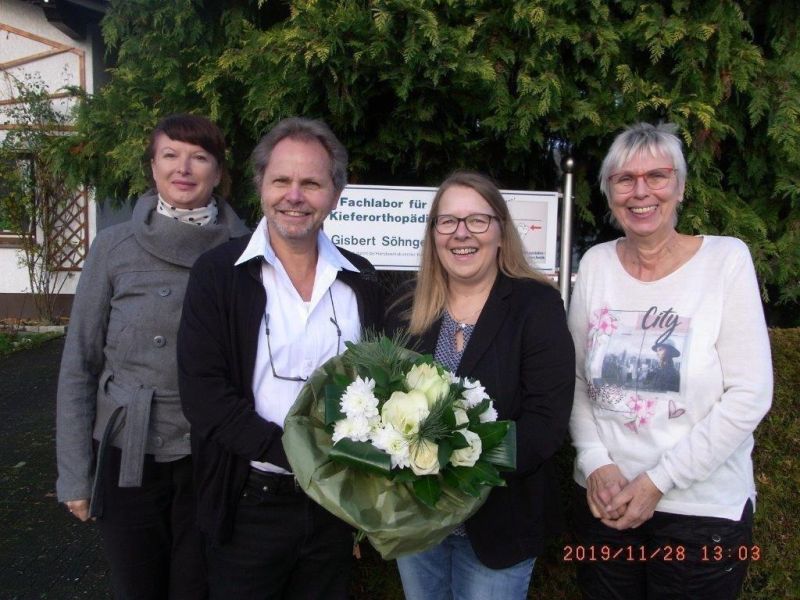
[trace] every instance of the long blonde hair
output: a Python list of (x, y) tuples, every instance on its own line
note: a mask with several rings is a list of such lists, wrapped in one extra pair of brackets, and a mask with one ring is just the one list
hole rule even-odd
[(433, 220), (438, 214), (441, 197), (450, 187), (461, 186), (473, 189), (489, 204), (498, 220), (501, 232), (501, 240), (497, 258), (498, 269), (504, 274), (510, 277), (531, 279), (552, 285), (548, 279), (527, 263), (521, 238), (513, 223), (505, 200), (495, 184), (487, 177), (479, 173), (466, 171), (457, 171), (449, 176), (441, 185), (437, 191), (430, 208), (422, 249), (422, 257), (410, 313), (409, 332), (415, 335), (420, 335), (430, 328), (434, 321), (439, 318), (445, 309), (447, 301), (448, 276), (439, 259), (435, 248)]

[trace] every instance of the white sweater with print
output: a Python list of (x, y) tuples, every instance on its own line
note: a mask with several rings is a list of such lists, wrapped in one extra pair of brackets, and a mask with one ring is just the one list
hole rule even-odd
[(704, 236), (699, 251), (686, 263), (665, 278), (651, 282), (640, 282), (625, 271), (616, 254), (616, 241), (595, 246), (582, 258), (569, 313), (569, 323), (576, 349), (577, 379), (570, 431), (577, 452), (574, 479), (585, 488), (587, 476), (603, 465), (615, 463), (629, 481), (644, 471), (664, 494), (655, 510), (669, 513), (738, 519), (748, 497), (755, 502), (752, 462), (753, 432), (771, 405), (772, 391), (771, 351), (754, 269), (747, 246), (736, 238)]

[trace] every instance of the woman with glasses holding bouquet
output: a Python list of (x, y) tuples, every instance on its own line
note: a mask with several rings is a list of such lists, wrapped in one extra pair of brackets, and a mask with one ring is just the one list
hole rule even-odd
[(406, 327), (418, 351), (428, 353), (455, 374), (479, 380), (494, 401), (499, 418), (516, 421), (517, 469), (504, 475), (508, 486), (493, 488), (484, 506), (438, 545), (427, 551), (397, 559), (406, 597), (413, 600), (510, 598), (526, 598), (535, 558), (543, 550), (545, 534), (552, 523), (558, 485), (554, 482), (552, 458), (565, 439), (574, 385), (574, 355), (561, 300), (555, 288), (526, 262), (521, 241), (502, 196), (492, 181), (477, 173), (457, 172), (442, 183), (432, 203), (423, 248), (422, 260), (411, 306), (389, 321), (395, 329)]
[(748, 560), (758, 552), (751, 535), (755, 491), (752, 466), (753, 431), (770, 406), (772, 387), (770, 348), (754, 269), (747, 246), (736, 238), (683, 235), (676, 230), (677, 212), (684, 198), (687, 167), (674, 126), (638, 123), (625, 130), (614, 141), (601, 167), (600, 184), (614, 219), (625, 235), (617, 240), (593, 247), (582, 259), (568, 318), (576, 348), (577, 380), (570, 429), (577, 455), (575, 464), (577, 541), (585, 560), (578, 563), (578, 579), (585, 598), (735, 598), (741, 588)]

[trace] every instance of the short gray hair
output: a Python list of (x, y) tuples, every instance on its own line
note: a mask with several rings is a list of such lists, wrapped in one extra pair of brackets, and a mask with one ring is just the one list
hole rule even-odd
[(605, 197), (610, 201), (610, 193), (609, 176), (617, 171), (633, 157), (642, 153), (646, 153), (652, 156), (664, 156), (671, 159), (678, 183), (682, 188), (685, 183), (687, 174), (686, 162), (682, 150), (682, 143), (676, 134), (677, 126), (670, 123), (661, 123), (654, 125), (640, 121), (628, 127), (616, 137), (603, 161), (599, 175), (600, 188)]
[(261, 139), (251, 155), (251, 162), (256, 190), (260, 193), (264, 172), (269, 163), (272, 152), (277, 144), (284, 139), (288, 138), (306, 141), (315, 141), (321, 144), (327, 152), (331, 161), (330, 174), (337, 197), (347, 184), (347, 175), (348, 155), (345, 148), (327, 124), (320, 120), (316, 120), (300, 117), (289, 117), (281, 120)]

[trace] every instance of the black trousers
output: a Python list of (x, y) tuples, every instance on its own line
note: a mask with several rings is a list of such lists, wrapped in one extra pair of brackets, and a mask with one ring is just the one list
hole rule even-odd
[(117, 448), (109, 447), (104, 466), (103, 513), (97, 522), (111, 570), (113, 592), (116, 600), (201, 600), (207, 597), (207, 579), (203, 551), (202, 537), (196, 526), (191, 457), (164, 463), (155, 462), (153, 455), (146, 455), (141, 488), (119, 488), (118, 483), (121, 452)]
[(565, 559), (577, 562), (578, 584), (586, 600), (668, 600), (673, 599), (734, 600), (740, 593), (750, 558), (760, 558), (760, 549), (752, 544), (753, 504), (748, 500), (739, 521), (711, 517), (689, 516), (658, 512), (638, 528), (620, 531), (606, 526), (591, 514), (586, 498), (586, 490), (576, 484), (574, 502), (577, 545), (573, 548), (566, 547)]
[(269, 599), (326, 600), (346, 600), (348, 596), (349, 573), (351, 568), (353, 540), (351, 528), (310, 499), (295, 485), (293, 476), (264, 474), (252, 470), (238, 504), (232, 538), (221, 544), (206, 543), (211, 600), (265, 600)]

